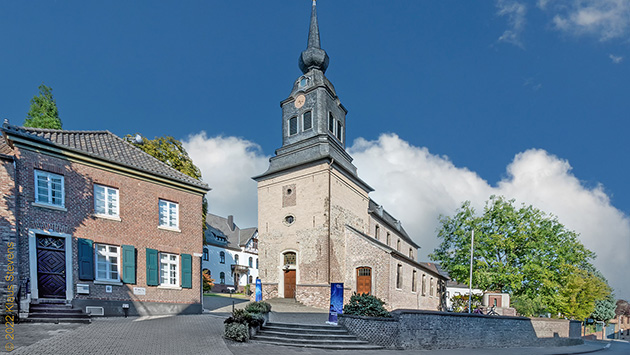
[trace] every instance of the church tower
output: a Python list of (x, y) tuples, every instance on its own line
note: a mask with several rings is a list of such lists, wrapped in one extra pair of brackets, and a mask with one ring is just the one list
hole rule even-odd
[(367, 232), (369, 199), (368, 194), (373, 189), (359, 178), (351, 157), (345, 150), (347, 122), (346, 118), (347, 110), (342, 104), (332, 84), (325, 75), (329, 62), (328, 54), (321, 47), (316, 5), (313, 0), (307, 47), (300, 55), (298, 63), (302, 74), (296, 80), (288, 97), (280, 103), (282, 110), (282, 145), (270, 160), (270, 166), (266, 172), (253, 178), (258, 182), (258, 213), (260, 277), (263, 283), (263, 298), (280, 297), (295, 298), (305, 304), (325, 308), (329, 299), (331, 282), (343, 282), (347, 279), (345, 263), (346, 257), (345, 230), (348, 225), (359, 231)]

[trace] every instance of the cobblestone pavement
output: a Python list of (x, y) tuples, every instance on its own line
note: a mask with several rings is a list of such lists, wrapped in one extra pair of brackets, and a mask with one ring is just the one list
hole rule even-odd
[[(202, 315), (194, 315), (163, 317), (100, 318), (93, 319), (92, 324), (84, 325), (49, 338), (41, 340), (31, 345), (18, 348), (11, 353), (12, 355), (25, 354), (93, 355), (108, 354), (149, 354), (154, 355), (169, 354), (222, 354), (231, 355), (222, 337), (223, 331), (223, 318), (206, 314)], [(28, 327), (40, 327), (44, 324), (24, 324)], [(16, 339), (27, 334), (19, 334), (16, 328)]]

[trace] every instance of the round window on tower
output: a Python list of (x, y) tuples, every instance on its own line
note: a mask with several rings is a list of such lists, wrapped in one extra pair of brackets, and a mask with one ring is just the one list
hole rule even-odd
[(287, 225), (292, 225), (294, 223), (295, 219), (296, 218), (292, 215), (287, 215), (284, 219), (284, 223)]

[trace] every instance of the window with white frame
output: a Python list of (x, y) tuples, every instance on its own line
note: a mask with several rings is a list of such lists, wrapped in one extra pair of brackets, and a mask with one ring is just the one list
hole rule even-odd
[(168, 201), (164, 200), (159, 200), (159, 226), (163, 227), (174, 228), (178, 228), (178, 203)]
[(179, 287), (179, 255), (166, 253), (160, 253), (160, 285), (165, 286)]
[(102, 244), (96, 244), (96, 250), (95, 255), (96, 263), (95, 261), (96, 269), (96, 280), (105, 281), (120, 281), (120, 247)]
[(118, 189), (100, 185), (94, 185), (94, 210), (95, 214), (99, 215), (103, 215), (113, 217), (119, 217), (119, 193)]
[(297, 134), (298, 130), (298, 122), (297, 117), (293, 117), (289, 119), (289, 135), (293, 135)]
[(311, 111), (308, 111), (303, 114), (303, 125), (302, 123), (303, 131), (305, 131), (310, 130), (312, 127), (312, 115)]
[(65, 203), (64, 198), (64, 176), (43, 171), (35, 170), (35, 202), (37, 203), (60, 207), (64, 207)]

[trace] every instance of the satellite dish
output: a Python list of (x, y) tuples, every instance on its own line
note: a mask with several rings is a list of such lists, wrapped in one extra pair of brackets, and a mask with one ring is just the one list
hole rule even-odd
[(135, 143), (138, 144), (142, 144), (143, 142), (142, 136), (140, 134), (136, 134), (135, 139)]

